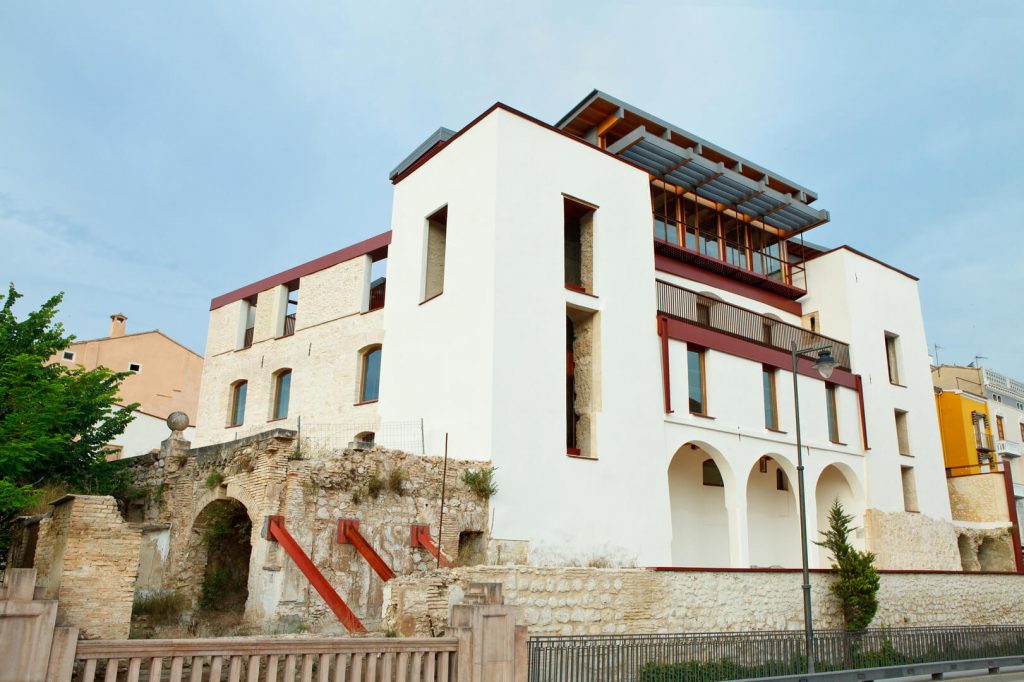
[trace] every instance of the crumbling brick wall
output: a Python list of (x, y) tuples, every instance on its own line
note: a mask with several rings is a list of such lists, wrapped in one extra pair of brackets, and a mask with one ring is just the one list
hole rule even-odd
[(54, 502), (52, 516), (41, 521), (35, 557), (39, 585), (42, 589), (42, 598), (59, 600), (58, 623), (78, 626), (83, 638), (122, 639), (128, 636), (139, 559), (140, 531), (123, 520), (113, 497), (69, 495)]

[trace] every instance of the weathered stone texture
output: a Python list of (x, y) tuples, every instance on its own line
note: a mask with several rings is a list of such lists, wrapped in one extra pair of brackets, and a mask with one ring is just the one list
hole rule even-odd
[[(260, 537), (263, 520), (270, 515), (283, 515), (287, 529), (352, 609), (372, 627), (379, 618), (383, 601), (383, 583), (352, 545), (337, 543), (337, 525), (340, 518), (358, 519), (361, 533), (398, 575), (428, 571), (436, 567), (436, 561), (426, 550), (410, 548), (411, 524), (429, 525), (436, 541), (439, 522), (443, 459), (380, 449), (305, 453), (296, 450), (296, 433), (281, 429), (227, 443), (171, 453), (169, 440), (162, 454), (136, 466), (139, 480), (163, 484), (160, 499), (145, 510), (147, 524), (168, 524), (169, 544), (165, 566), (146, 565), (146, 589), (172, 589), (196, 602), (206, 566), (206, 548), (196, 526), (201, 525), (203, 512), (214, 501), (231, 498), (244, 504), (253, 526), (246, 619), (270, 629), (280, 620), (300, 620), (310, 629), (340, 629), (335, 617), (281, 547)], [(487, 505), (462, 483), (463, 471), (480, 464), (449, 459), (442, 548), (453, 559), (458, 556), (460, 531), (487, 531)], [(372, 476), (386, 484), (375, 499), (367, 487)], [(401, 496), (387, 486), (390, 477), (402, 481)], [(151, 550), (146, 557), (151, 560), (158, 554)], [(222, 479), (208, 479), (216, 471)]]
[(118, 639), (128, 636), (140, 551), (140, 534), (138, 528), (124, 522), (112, 497), (68, 495), (55, 502), (52, 517), (42, 520), (35, 561), (43, 598), (59, 600), (58, 623), (78, 626), (83, 638)]
[(1005, 481), (1001, 472), (994, 473), (960, 476), (947, 479), (950, 500), (953, 519), (957, 521), (980, 522), (1008, 522), (1009, 516), (1005, 487)]
[(904, 512), (883, 512), (876, 509), (866, 509), (865, 514), (865, 525), (868, 549), (876, 555), (876, 564), (879, 568), (887, 570), (960, 570), (961, 564), (954, 527), (951, 523), (918, 513)]
[[(655, 571), (636, 569), (549, 568), (477, 566), (399, 578), (389, 583), (384, 623), (406, 636), (438, 634), (445, 627), (449, 604), (458, 602), (468, 582), (502, 582), (507, 603), (521, 607), (521, 619), (533, 634), (611, 634), (800, 629), (803, 623), (801, 576), (798, 571), (772, 572), (746, 571)], [(980, 625), (1024, 622), (1018, 606), (1024, 595), (1024, 577), (1013, 575), (967, 575), (951, 573), (893, 573), (882, 575), (878, 612), (872, 626)], [(837, 628), (843, 626), (837, 600), (828, 590), (831, 574), (817, 571), (811, 575), (814, 616), (817, 628)]]

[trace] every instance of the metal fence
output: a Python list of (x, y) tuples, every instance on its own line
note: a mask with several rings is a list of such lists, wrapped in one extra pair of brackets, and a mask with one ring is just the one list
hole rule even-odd
[[(803, 631), (766, 631), (762, 632), (665, 634), (649, 635), (539, 636), (529, 639), (529, 682), (701, 682), (796, 675), (806, 672), (806, 651)], [(886, 628), (857, 631), (827, 630), (815, 632), (816, 671), (822, 672), (994, 657), (1024, 655), (1024, 625), (946, 627)]]
[(424, 454), (424, 426), (422, 420), (396, 421), (382, 421), (377, 419), (330, 423), (301, 421), (298, 428), (298, 436), (302, 449), (307, 452), (332, 451), (346, 448), (351, 443), (361, 442), (368, 446), (372, 445), (399, 450), (412, 454)]
[(829, 346), (840, 368), (850, 370), (850, 356), (848, 344), (791, 324), (762, 315), (663, 281), (657, 281), (658, 308), (660, 312), (681, 320), (790, 353), (794, 342), (801, 348)]

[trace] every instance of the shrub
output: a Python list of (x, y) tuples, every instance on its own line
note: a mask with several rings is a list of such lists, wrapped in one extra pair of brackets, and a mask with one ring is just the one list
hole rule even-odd
[(220, 485), (224, 479), (223, 473), (218, 470), (214, 470), (206, 477), (204, 486), (208, 489), (213, 489)]
[(147, 616), (151, 623), (155, 625), (168, 625), (178, 623), (186, 605), (186, 600), (174, 590), (160, 590), (145, 594), (140, 594), (135, 596), (132, 609), (132, 617)]
[(873, 564), (875, 557), (873, 553), (856, 550), (849, 542), (849, 536), (853, 529), (850, 525), (853, 517), (845, 513), (837, 498), (830, 509), (828, 530), (822, 532), (824, 540), (814, 543), (831, 551), (833, 559), (832, 568), (836, 578), (829, 590), (839, 598), (846, 628), (853, 630), (865, 629), (873, 618), (878, 608), (877, 595), (880, 583), (879, 575)]
[(404, 494), (403, 485), (408, 482), (408, 477), (404, 467), (398, 466), (390, 470), (387, 476), (386, 483), (388, 490), (399, 496)]
[(463, 475), (463, 482), (478, 496), (483, 499), (487, 499), (497, 493), (498, 487), (494, 479), (494, 473), (497, 469), (493, 467), (484, 467), (479, 470), (467, 469)]
[(370, 475), (367, 481), (367, 494), (373, 499), (377, 499), (385, 487), (385, 481), (379, 477), (376, 473)]

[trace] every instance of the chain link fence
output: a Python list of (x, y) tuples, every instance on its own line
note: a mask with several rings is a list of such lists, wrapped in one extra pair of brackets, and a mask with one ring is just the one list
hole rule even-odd
[(412, 454), (424, 454), (424, 427), (422, 419), (403, 421), (384, 421), (376, 419), (330, 423), (301, 421), (298, 425), (298, 436), (301, 448), (306, 451), (311, 452), (340, 450), (349, 447), (366, 447), (376, 446), (403, 451)]

